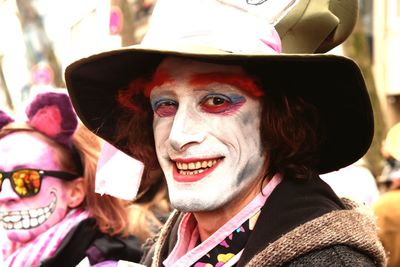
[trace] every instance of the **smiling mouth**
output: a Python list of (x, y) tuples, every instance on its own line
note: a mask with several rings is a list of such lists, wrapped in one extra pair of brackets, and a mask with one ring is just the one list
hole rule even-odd
[(213, 160), (208, 160), (191, 162), (187, 163), (183, 162), (175, 162), (178, 170), (179, 174), (184, 175), (195, 175), (203, 172), (216, 165), (220, 160), (221, 159), (211, 159)]
[(208, 174), (217, 167), (220, 162), (221, 162), (223, 158), (214, 158), (216, 159), (199, 160), (195, 160), (191, 161), (187, 160), (183, 161), (184, 160), (176, 160), (175, 163), (176, 168), (174, 168), (174, 177), (176, 181), (183, 182), (191, 182), (199, 180)]
[(18, 230), (23, 229), (25, 230), (34, 228), (39, 226), (45, 222), (55, 210), (57, 199), (53, 194), (53, 200), (47, 206), (36, 209), (5, 212), (0, 213), (0, 219), (3, 226), (5, 230)]

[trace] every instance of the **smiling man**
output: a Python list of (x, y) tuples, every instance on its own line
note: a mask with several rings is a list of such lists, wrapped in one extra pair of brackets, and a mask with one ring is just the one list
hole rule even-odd
[[(175, 50), (164, 50), (142, 46), (108, 52), (78, 61), (68, 67), (66, 75), (71, 97), (78, 113), (89, 128), (130, 155), (145, 163), (143, 182), (148, 174), (161, 168), (167, 181), (171, 205), (176, 208), (162, 230), (157, 241), (142, 262), (150, 266), (375, 266), (385, 266), (385, 254), (377, 236), (373, 217), (359, 209), (351, 201), (339, 199), (331, 189), (318, 175), (348, 165), (363, 155), (370, 145), (373, 131), (371, 104), (359, 69), (350, 59), (329, 55), (279, 55), (279, 49), (273, 54), (248, 54), (227, 52), (211, 47), (177, 42)], [(330, 73), (334, 73), (342, 78), (328, 84)], [(268, 38), (269, 43), (280, 44), (275, 33)], [(308, 73), (312, 73), (316, 76), (310, 80)]]
[[(155, 116), (153, 121), (156, 148), (158, 152), (158, 159), (167, 179), (171, 202), (180, 210), (201, 211), (210, 211), (214, 212), (235, 199), (236, 192), (249, 191), (249, 199), (253, 198), (259, 191), (261, 184), (259, 175), (265, 161), (265, 156), (261, 146), (260, 134), (253, 130), (260, 127), (261, 104), (251, 94), (244, 91), (237, 85), (252, 83), (251, 79), (243, 74), (238, 67), (227, 68), (219, 65), (195, 62), (169, 58), (162, 63), (155, 74), (158, 78), (159, 72), (168, 74), (168, 80), (152, 89), (150, 99)], [(246, 204), (246, 199), (242, 195), (241, 199), (236, 199), (234, 213)], [(223, 177), (231, 177), (231, 179), (220, 179)], [(215, 76), (219, 77), (216, 82)]]
[[(219, 1), (184, 1), (188, 5), (195, 4), (209, 10), (206, 14), (197, 10), (185, 8), (183, 14), (163, 13), (172, 20), (160, 18), (140, 45), (102, 53), (76, 61), (66, 68), (66, 82), (74, 106), (81, 119), (92, 131), (129, 155), (143, 162), (145, 167), (142, 183), (148, 181), (149, 174), (162, 170), (167, 183), (171, 204), (175, 209), (159, 234), (157, 239), (142, 261), (146, 266), (189, 266), (200, 267), (223, 266), (385, 266), (386, 256), (377, 235), (374, 218), (351, 201), (339, 198), (318, 175), (339, 169), (356, 161), (368, 150), (373, 136), (373, 119), (371, 105), (363, 78), (357, 65), (347, 58), (320, 54), (281, 54), (283, 43), (289, 49), (294, 45), (316, 51), (322, 43), (334, 40), (333, 31), (339, 21), (327, 11), (338, 1), (290, 1), (295, 7), (284, 12), (292, 15), (292, 19), (305, 14), (304, 20), (294, 25), (308, 25), (312, 36), (295, 31), (296, 43), (280, 37), (286, 35), (249, 11), (243, 15), (244, 1)], [(318, 23), (309, 23), (315, 15), (319, 16)], [(197, 21), (211, 21), (212, 28)], [(280, 1), (258, 1), (260, 5)], [(160, 1), (166, 7), (173, 1)], [(233, 15), (228, 17), (216, 16), (220, 13)], [(341, 42), (337, 39), (329, 47)], [(286, 27), (278, 22), (277, 27)]]

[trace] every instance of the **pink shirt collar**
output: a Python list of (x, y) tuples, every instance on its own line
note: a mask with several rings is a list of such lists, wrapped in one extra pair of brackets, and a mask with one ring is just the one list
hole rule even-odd
[[(196, 221), (192, 213), (186, 213), (183, 218), (179, 226), (177, 243), (172, 251), (165, 261), (163, 262), (164, 266), (190, 266), (227, 237), (231, 233), (243, 224), (248, 219), (257, 213), (264, 205), (267, 199), (275, 188), (281, 181), (282, 179), (280, 175), (275, 175), (255, 198), (243, 209), (230, 220), (203, 242), (197, 246), (197, 242), (199, 239), (199, 235)], [(229, 263), (223, 266), (230, 266), (238, 261), (240, 256), (233, 258)]]

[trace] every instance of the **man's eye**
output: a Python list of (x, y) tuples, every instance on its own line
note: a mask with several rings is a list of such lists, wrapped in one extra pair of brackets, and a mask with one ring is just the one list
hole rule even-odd
[(214, 113), (219, 113), (224, 112), (228, 110), (232, 107), (232, 101), (227, 97), (219, 95), (213, 95), (211, 96), (207, 96), (201, 103), (201, 107), (205, 112)]
[(208, 99), (207, 98), (206, 104), (210, 106), (219, 106), (227, 103), (229, 101), (221, 97), (213, 97)]
[(164, 117), (173, 116), (176, 114), (177, 108), (178, 106), (176, 102), (171, 100), (164, 100), (156, 103), (153, 108), (155, 113), (160, 117)]
[(205, 97), (200, 103), (201, 109), (205, 112), (217, 114), (230, 114), (236, 111), (246, 102), (246, 98), (244, 96), (240, 95), (232, 94), (228, 96), (227, 95), (217, 94), (210, 94)]

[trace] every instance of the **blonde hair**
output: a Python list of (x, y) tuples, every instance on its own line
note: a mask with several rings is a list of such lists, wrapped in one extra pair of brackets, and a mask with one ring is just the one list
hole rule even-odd
[(89, 131), (86, 127), (81, 124), (78, 128), (73, 137), (73, 144), (79, 154), (82, 164), (85, 190), (86, 194), (85, 203), (84, 202), (86, 208), (94, 218), (96, 218), (98, 224), (101, 231), (113, 235), (119, 234), (128, 235), (128, 219), (126, 205), (127, 207), (128, 202), (108, 195), (102, 195), (95, 193), (95, 180), (97, 163), (101, 144), (99, 138)]
[(145, 242), (149, 238), (158, 233), (169, 214), (171, 210), (170, 203), (168, 197), (168, 193), (166, 185), (162, 176), (161, 177), (157, 188), (154, 183), (153, 188), (155, 190), (150, 190), (141, 195), (137, 201), (131, 204), (128, 208), (128, 213), (130, 222), (129, 227), (129, 232), (136, 236), (141, 242)]
[[(87, 194), (85, 202), (87, 210), (95, 217), (101, 230), (111, 235), (117, 234), (128, 235), (128, 234), (136, 236), (142, 242), (157, 233), (170, 213), (170, 206), (168, 196), (167, 187), (161, 173), (157, 172), (149, 172), (146, 177), (139, 190), (139, 194), (135, 202), (130, 202), (107, 195), (101, 196), (95, 192), (95, 184), (96, 164), (98, 160), (100, 145), (99, 139), (84, 126), (80, 125), (73, 138), (73, 143), (79, 154), (84, 168), (85, 186)], [(151, 183), (146, 182), (151, 180)]]

